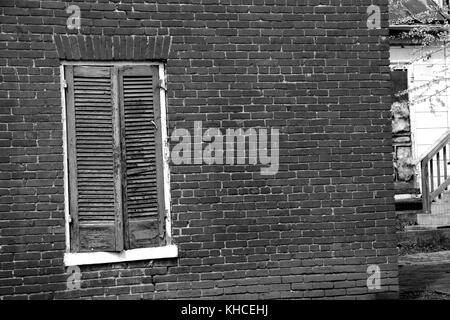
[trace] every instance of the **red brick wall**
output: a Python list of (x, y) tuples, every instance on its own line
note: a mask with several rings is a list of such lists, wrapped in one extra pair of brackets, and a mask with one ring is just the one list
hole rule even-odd
[[(58, 1), (1, 0), (0, 14), (0, 298), (161, 298), (235, 297), (240, 298), (327, 298), (347, 296), (357, 298), (396, 297), (398, 290), (389, 103), (389, 57), (387, 39), (387, 0), (373, 1), (382, 8), (382, 30), (368, 30), (366, 8), (372, 1), (339, 0), (199, 0), (192, 4), (187, 0), (75, 2), (81, 9), (81, 30), (68, 31), (66, 3)], [(167, 61), (169, 133), (176, 127), (192, 129), (194, 121), (201, 120), (204, 127), (232, 128), (271, 127), (280, 129), (280, 168), (277, 175), (261, 177), (257, 166), (243, 165), (171, 165), (171, 187), (174, 241), (179, 247), (179, 258), (127, 263), (82, 266), (81, 290), (66, 290), (67, 273), (62, 260), (65, 247), (62, 132), (59, 61), (53, 34), (170, 36), (172, 42)], [(381, 267), (381, 290), (369, 291), (366, 285), (366, 269), (372, 263)]]

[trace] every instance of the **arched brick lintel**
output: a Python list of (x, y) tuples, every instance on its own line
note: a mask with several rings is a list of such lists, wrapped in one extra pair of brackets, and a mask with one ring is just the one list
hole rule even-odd
[(171, 36), (108, 36), (86, 35), (61, 35), (55, 34), (54, 39), (60, 60), (73, 60), (78, 61), (95, 60), (99, 61), (126, 60), (136, 61), (151, 60), (167, 60), (169, 55), (171, 40)]

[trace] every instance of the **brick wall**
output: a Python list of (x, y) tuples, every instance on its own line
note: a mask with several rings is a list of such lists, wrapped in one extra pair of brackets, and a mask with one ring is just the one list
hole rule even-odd
[[(73, 3), (81, 8), (81, 30), (67, 30), (67, 3), (58, 1), (1, 0), (0, 16), (0, 299), (19, 298), (185, 298), (216, 297), (251, 298), (329, 298), (346, 296), (353, 298), (396, 297), (398, 290), (392, 170), (387, 12), (387, 0), (373, 1), (381, 7), (383, 30), (368, 30), (366, 9), (372, 1), (340, 0), (219, 0), (93, 1)], [(174, 241), (179, 247), (179, 258), (127, 263), (82, 266), (81, 290), (67, 290), (63, 255), (65, 248), (62, 133), (59, 67), (60, 60), (53, 34), (99, 35), (109, 38), (115, 35), (128, 36), (170, 37), (171, 43), (167, 62), (169, 133), (176, 127), (192, 129), (195, 121), (203, 121), (203, 127), (234, 128), (266, 127), (280, 129), (280, 169), (275, 176), (261, 176), (257, 165), (171, 165), (171, 188)], [(380, 290), (371, 291), (366, 287), (367, 267), (371, 264), (379, 264), (382, 274)]]

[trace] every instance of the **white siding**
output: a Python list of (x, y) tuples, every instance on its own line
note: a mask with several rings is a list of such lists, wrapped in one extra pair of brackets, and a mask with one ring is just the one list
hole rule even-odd
[[(412, 47), (391, 47), (391, 64), (394, 65), (406, 63), (408, 69), (409, 81), (408, 87), (418, 89), (408, 93), (410, 102), (421, 100), (425, 97), (434, 96), (430, 101), (429, 99), (415, 103), (410, 103), (411, 121), (411, 128), (413, 148), (413, 155), (416, 159), (422, 154), (444, 133), (450, 128), (449, 89), (446, 87), (450, 86), (450, 79), (430, 84), (429, 82), (437, 77), (449, 78), (450, 74), (450, 70), (446, 70), (450, 67), (450, 49), (445, 50), (437, 47), (427, 48), (425, 52), (432, 52), (428, 59), (421, 59), (424, 55), (425, 51)], [(437, 96), (442, 102), (438, 102)]]

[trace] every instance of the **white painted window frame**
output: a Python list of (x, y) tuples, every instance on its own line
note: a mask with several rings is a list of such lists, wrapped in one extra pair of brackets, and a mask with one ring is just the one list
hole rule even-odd
[[(141, 62), (130, 62), (126, 61), (110, 62), (67, 62), (63, 61), (60, 67), (60, 85), (62, 104), (62, 121), (64, 164), (64, 196), (65, 200), (64, 204), (65, 218), (65, 239), (66, 249), (64, 255), (64, 265), (71, 266), (112, 263), (131, 261), (146, 260), (178, 257), (178, 249), (176, 245), (172, 243), (171, 220), (169, 155), (167, 132), (167, 113), (166, 94), (165, 90), (166, 86), (165, 68), (163, 63), (151, 62), (147, 63)], [(164, 197), (166, 212), (166, 220), (165, 227), (167, 242), (166, 246), (134, 249), (117, 252), (96, 252), (76, 253), (70, 252), (70, 225), (69, 200), (67, 136), (66, 109), (66, 99), (65, 90), (66, 84), (64, 70), (66, 65), (87, 65), (110, 66), (125, 66), (134, 65), (158, 66), (159, 78), (162, 81), (159, 92), (160, 96), (163, 156), (164, 188)]]

